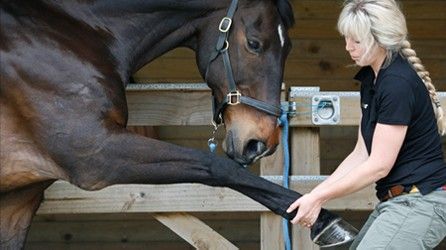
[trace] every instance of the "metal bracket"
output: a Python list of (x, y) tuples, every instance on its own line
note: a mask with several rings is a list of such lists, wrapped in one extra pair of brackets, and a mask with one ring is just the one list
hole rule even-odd
[(282, 101), (281, 104), (283, 110), (288, 113), (288, 117), (293, 117), (297, 116), (297, 104), (296, 102), (288, 101)]
[[(310, 93), (312, 94), (317, 93), (321, 90), (319, 89), (321, 88), (313, 86), (305, 87), (298, 87), (294, 86), (289, 88), (289, 98), (293, 98), (297, 97), (303, 93)], [(295, 117), (298, 115), (297, 110), (298, 103), (293, 101), (289, 101), (287, 102), (282, 102), (282, 107), (286, 107), (288, 114), (289, 117)]]
[(340, 100), (339, 96), (335, 95), (316, 95), (312, 97), (312, 123), (315, 125), (337, 125), (340, 121)]

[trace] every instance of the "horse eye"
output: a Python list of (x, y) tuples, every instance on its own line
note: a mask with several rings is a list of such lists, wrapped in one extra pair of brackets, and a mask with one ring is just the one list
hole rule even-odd
[(257, 53), (261, 52), (261, 46), (260, 42), (253, 40), (248, 39), (247, 44), (248, 42), (248, 48), (253, 51)]

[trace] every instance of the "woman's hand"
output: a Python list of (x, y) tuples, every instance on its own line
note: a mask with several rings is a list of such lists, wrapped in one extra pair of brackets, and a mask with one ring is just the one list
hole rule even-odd
[(287, 210), (288, 214), (289, 213), (298, 208), (299, 208), (295, 218), (290, 222), (294, 224), (299, 224), (302, 226), (310, 228), (314, 224), (318, 217), (321, 210), (322, 204), (323, 202), (317, 198), (317, 196), (311, 193), (309, 193), (304, 195), (291, 204)]

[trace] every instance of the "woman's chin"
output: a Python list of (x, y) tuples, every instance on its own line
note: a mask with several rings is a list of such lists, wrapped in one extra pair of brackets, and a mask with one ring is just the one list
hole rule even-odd
[(366, 64), (362, 62), (358, 59), (356, 59), (352, 60), (354, 61), (356, 65), (361, 67), (368, 66)]

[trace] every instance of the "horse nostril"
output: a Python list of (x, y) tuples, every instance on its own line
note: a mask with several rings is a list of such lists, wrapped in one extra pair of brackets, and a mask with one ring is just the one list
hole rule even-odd
[(264, 142), (256, 140), (250, 140), (247, 145), (245, 150), (245, 154), (248, 158), (253, 159), (258, 156), (264, 153), (267, 149), (266, 145)]
[(234, 143), (234, 142), (231, 130), (230, 132), (229, 130), (226, 140), (226, 153), (230, 158), (234, 159), (235, 154)]

